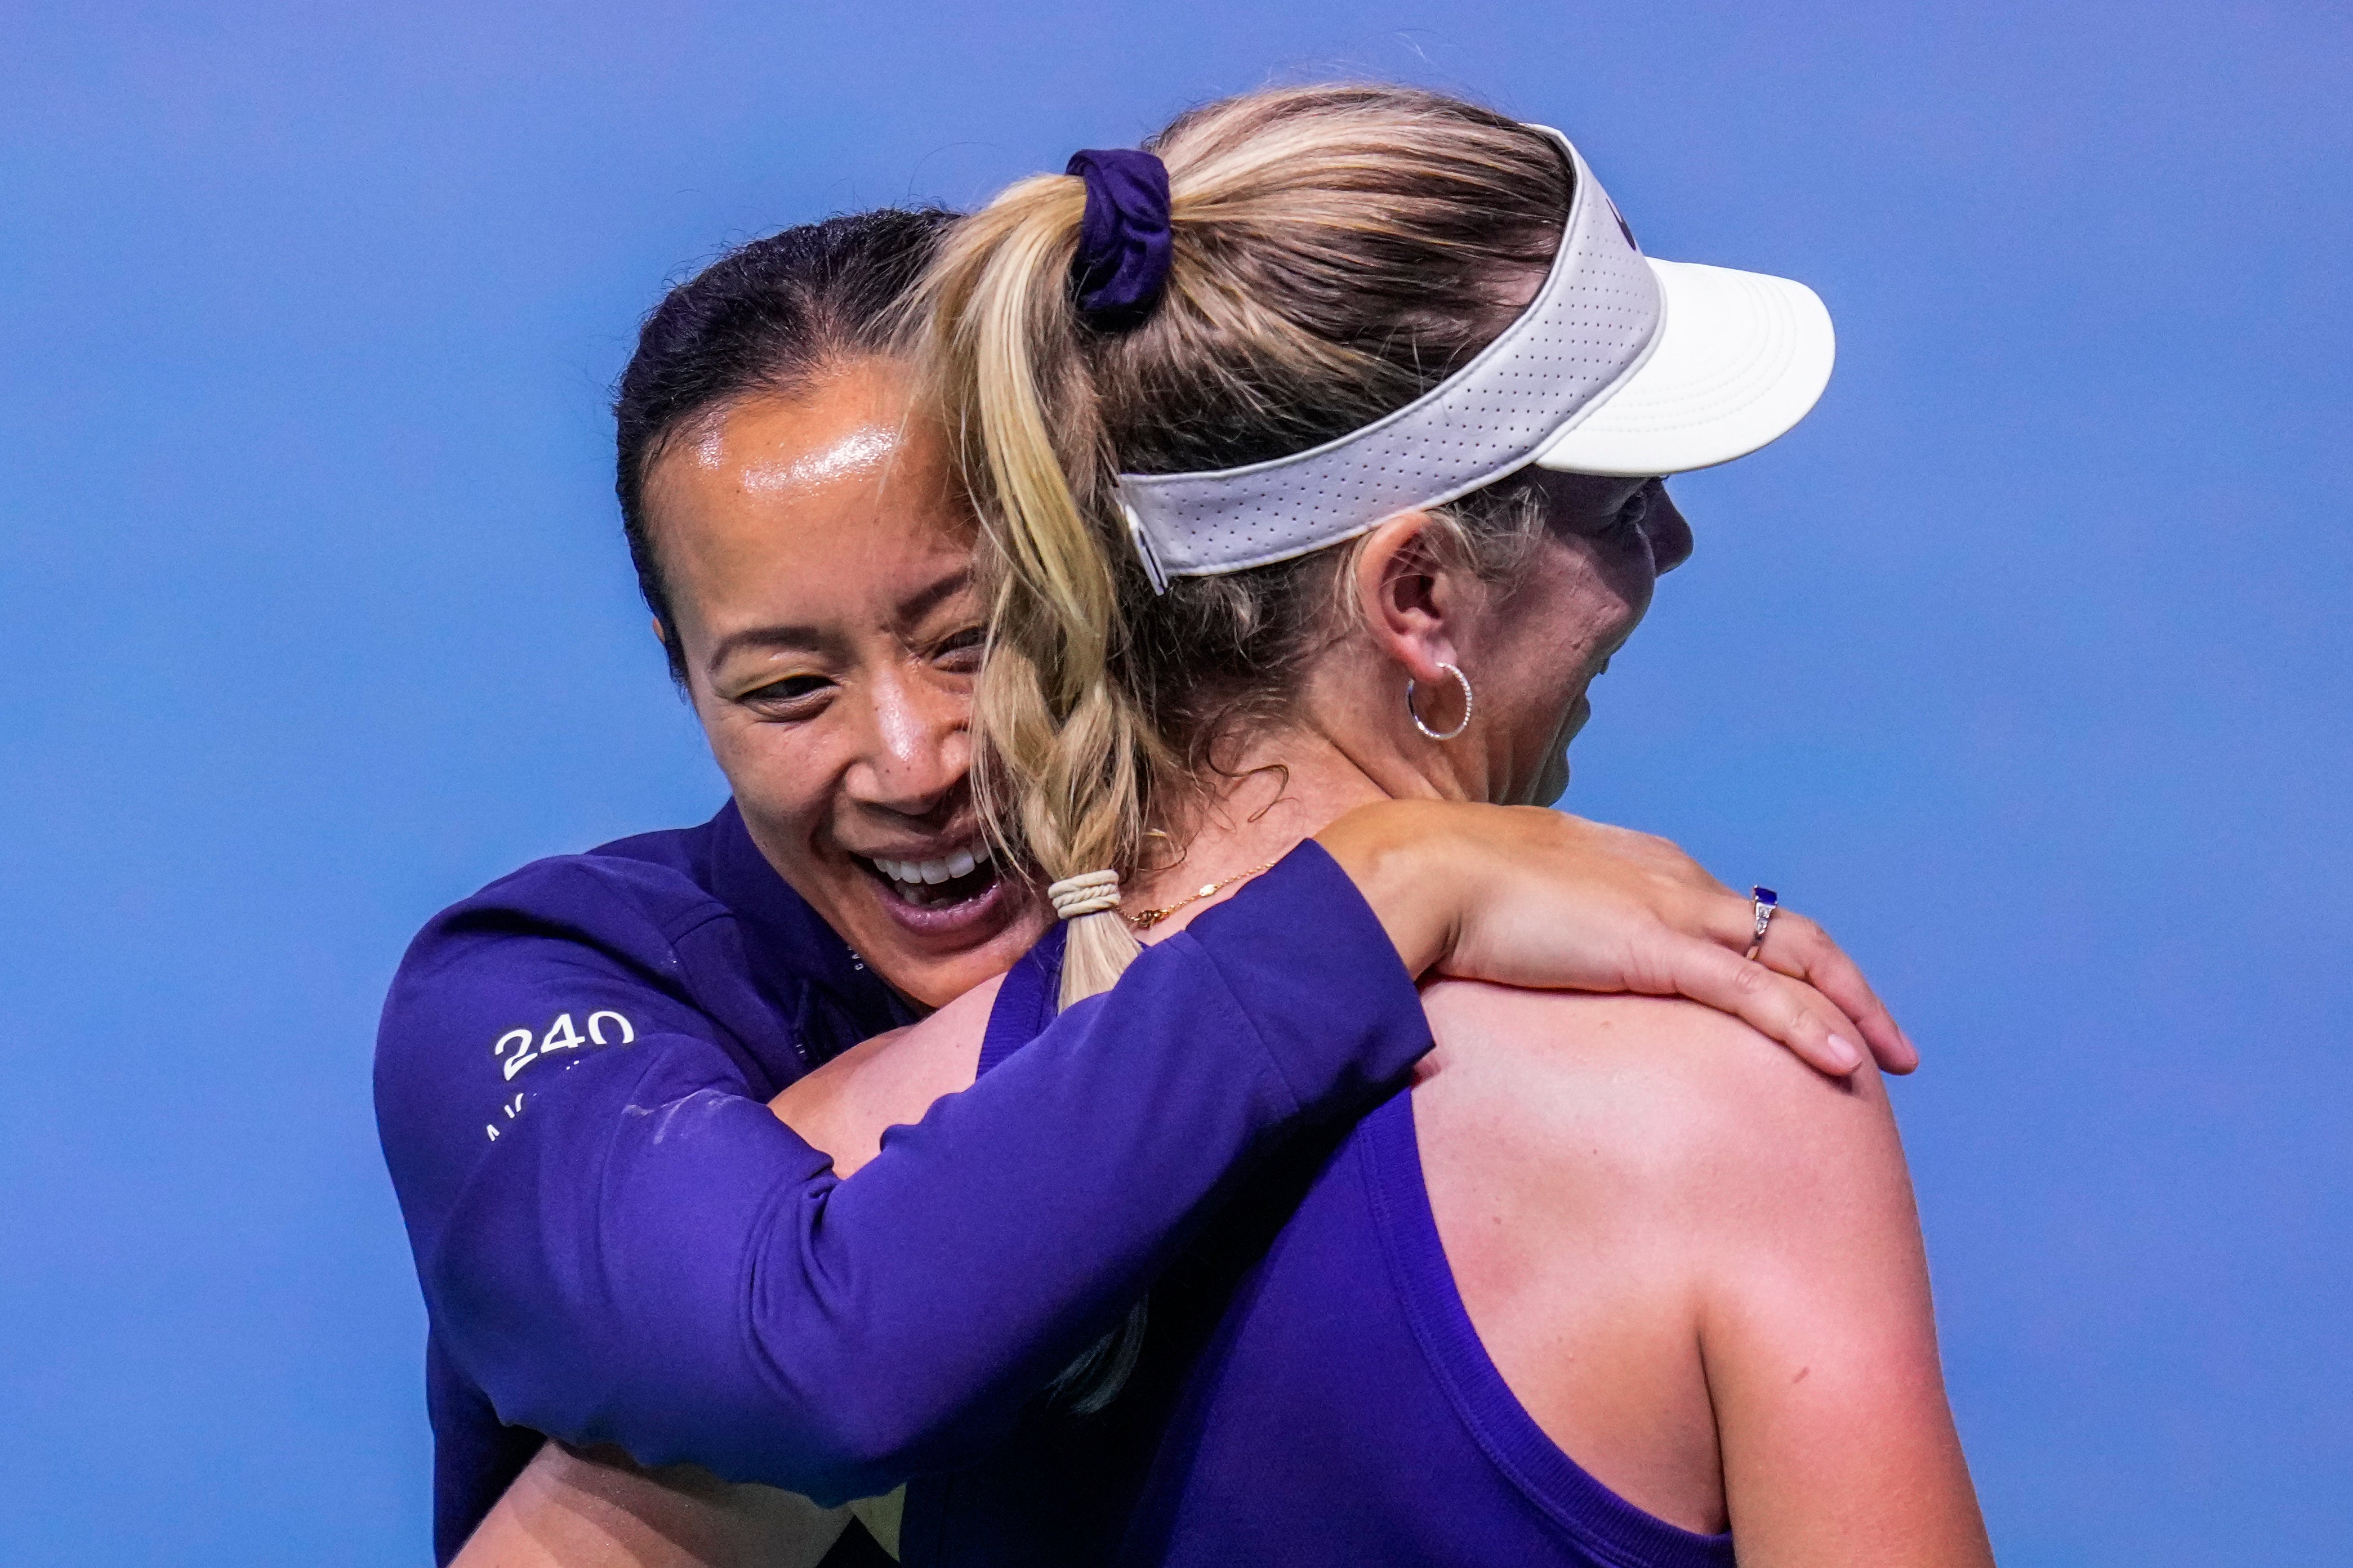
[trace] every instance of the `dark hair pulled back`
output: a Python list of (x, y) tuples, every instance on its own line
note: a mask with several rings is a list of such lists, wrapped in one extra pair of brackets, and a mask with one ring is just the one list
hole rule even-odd
[(794, 395), (849, 358), (892, 353), (891, 324), (904, 297), (924, 271), (954, 215), (942, 209), (883, 209), (828, 218), (743, 244), (672, 289), (646, 320), (616, 394), (616, 486), (627, 542), (644, 599), (663, 629), (671, 676), (683, 686), (687, 673), (645, 499), (646, 480), (675, 433), (752, 395)]

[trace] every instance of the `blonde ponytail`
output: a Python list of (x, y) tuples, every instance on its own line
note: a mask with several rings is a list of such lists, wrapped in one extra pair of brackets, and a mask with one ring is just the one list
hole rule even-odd
[[(1005, 858), (1050, 884), (1104, 871), (1134, 876), (1148, 834), (1178, 826), (1177, 799), (1217, 771), (1219, 743), (1250, 725), (1280, 721), (1314, 655), (1331, 641), (1341, 552), (1328, 551), (1224, 576), (1176, 578), (1157, 593), (1133, 552), (1117, 501), (1116, 475), (1224, 468), (1303, 450), (1377, 419), (1419, 395), (1487, 343), (1548, 265), (1568, 210), (1571, 172), (1550, 138), (1472, 104), (1409, 89), (1350, 83), (1256, 93), (1192, 110), (1147, 144), (1166, 166), (1170, 252), (1157, 306), (1108, 331), (1086, 325), (1071, 284), (1088, 195), (1081, 177), (1044, 175), (1017, 183), (949, 234), (906, 318), (980, 521), (991, 627), (975, 708), (973, 780), (984, 824)], [(1140, 949), (1115, 906), (1068, 920), (1063, 1005), (1110, 988)], [(1496, 489), (1454, 505), (1476, 568), (1500, 571), (1544, 515)], [(1123, 1384), (1142, 1342), (1142, 1307), (1124, 1331), (1105, 1340), (1057, 1382), (1082, 1411), (1102, 1407)], [(1072, 908), (1102, 900), (1092, 880), (1063, 899)]]
[[(1240, 726), (1279, 719), (1308, 659), (1329, 637), (1337, 556), (1331, 551), (1229, 576), (1177, 579), (1155, 594), (1134, 554), (1117, 502), (1116, 474), (1222, 468), (1305, 449), (1401, 406), (1477, 352), (1516, 310), (1514, 289), (1544, 275), (1567, 212), (1571, 172), (1551, 138), (1477, 106), (1411, 89), (1349, 83), (1256, 93), (1189, 111), (1147, 144), (1166, 165), (1169, 251), (1157, 306), (1111, 331), (1087, 325), (1071, 281), (1089, 197), (1086, 181), (1069, 174), (1021, 180), (949, 233), (907, 318), (981, 522), (992, 628), (975, 706), (973, 778), (984, 825), (1006, 858), (1047, 883), (1108, 869), (1133, 878), (1150, 829), (1173, 827), (1174, 802), (1214, 769), (1219, 741)], [(1109, 989), (1139, 949), (1115, 908), (1068, 921), (1063, 1004)], [(1454, 508), (1482, 570), (1504, 563), (1541, 515), (1474, 497)]]
[[(1157, 750), (1150, 725), (1113, 676), (1119, 592), (1104, 537), (1090, 515), (1109, 493), (1108, 458), (1068, 279), (1086, 196), (1079, 178), (1043, 175), (1014, 185), (950, 237), (916, 306), (928, 328), (927, 360), (990, 546), (984, 554), (992, 609), (991, 639), (976, 698), (975, 784), (987, 828), (1011, 858), (1050, 881), (1106, 870), (1131, 877), (1143, 835), (1144, 792)], [(1062, 983), (1063, 1005), (1110, 988), (1140, 948), (1115, 906), (1069, 920)]]
[[(953, 234), (913, 306), (926, 363), (988, 545), (980, 557), (991, 606), (991, 627), (976, 703), (973, 780), (984, 826), (1009, 864), (1026, 864), (1045, 882), (1092, 884), (1069, 902), (1101, 907), (1066, 918), (1060, 1005), (1110, 990), (1141, 949), (1116, 901), (1117, 879), (1133, 875), (1143, 838), (1144, 787), (1162, 756), (1150, 723), (1114, 676), (1119, 602), (1115, 568), (1090, 513), (1110, 493), (1110, 458), (1068, 280), (1086, 199), (1082, 181), (1068, 175), (1037, 177), (1014, 185)], [(1105, 1408), (1124, 1386), (1143, 1350), (1148, 1307), (1137, 1302), (1124, 1324), (1068, 1366), (1052, 1385), (1082, 1415)]]

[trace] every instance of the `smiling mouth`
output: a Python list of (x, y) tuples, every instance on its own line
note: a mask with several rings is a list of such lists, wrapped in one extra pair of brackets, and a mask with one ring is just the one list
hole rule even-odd
[(984, 847), (975, 845), (939, 858), (916, 860), (878, 857), (852, 856), (883, 888), (889, 896), (915, 910), (942, 910), (977, 900), (991, 890), (998, 881), (998, 870)]

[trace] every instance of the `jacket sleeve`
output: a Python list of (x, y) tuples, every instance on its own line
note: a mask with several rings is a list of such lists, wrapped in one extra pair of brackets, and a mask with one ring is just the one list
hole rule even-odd
[(528, 929), (480, 933), (430, 963), (413, 952), (388, 1005), (378, 1059), (379, 1117), (438, 1342), (507, 1422), (578, 1443), (615, 1442), (649, 1465), (685, 1461), (836, 1503), (971, 1458), (1008, 1429), (1021, 1405), (1146, 1288), (1229, 1184), (1278, 1141), (1306, 1124), (1359, 1113), (1400, 1079), (1430, 1042), (1416, 992), (1377, 921), (1338, 867), (1310, 842), (1239, 896), (1146, 952), (1112, 992), (1071, 1008), (1029, 1047), (911, 1127), (894, 1128), (853, 1183), (775, 1118), (743, 1053), (646, 964), (570, 934)]

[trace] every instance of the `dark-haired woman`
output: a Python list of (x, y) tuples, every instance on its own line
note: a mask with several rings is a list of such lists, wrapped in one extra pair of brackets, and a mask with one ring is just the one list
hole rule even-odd
[[(972, 578), (970, 517), (942, 439), (884, 346), (884, 321), (930, 258), (940, 219), (881, 213), (750, 245), (678, 289), (649, 321), (620, 393), (618, 493), (655, 627), (733, 792), (712, 821), (530, 865), (434, 919), (409, 951), (387, 1000), (375, 1068), (379, 1123), (428, 1304), (438, 1557), (446, 1563), (547, 1439), (615, 1460), (565, 1513), (607, 1552), (630, 1551), (633, 1484), (692, 1491), (703, 1471), (839, 1503), (977, 1453), (1158, 1272), (1239, 1178), (1307, 1131), (1352, 1119), (1401, 1083), (1430, 1044), (1411, 977), (1431, 973), (1608, 990), (1679, 991), (1737, 1009), (1830, 1071), (1914, 1058), (1851, 966), (1812, 927), (1785, 921), (1757, 965), (1744, 961), (1750, 911), (1666, 846), (1546, 814), (1388, 805), (1340, 821), (1130, 972), (1102, 1005), (1050, 1027), (1011, 1068), (893, 1132), (851, 1185), (767, 1103), (808, 1071), (1004, 970), (1050, 923), (1043, 903), (987, 853), (967, 783), (968, 712), (986, 614)], [(760, 1495), (796, 1520), (815, 1505)]]

